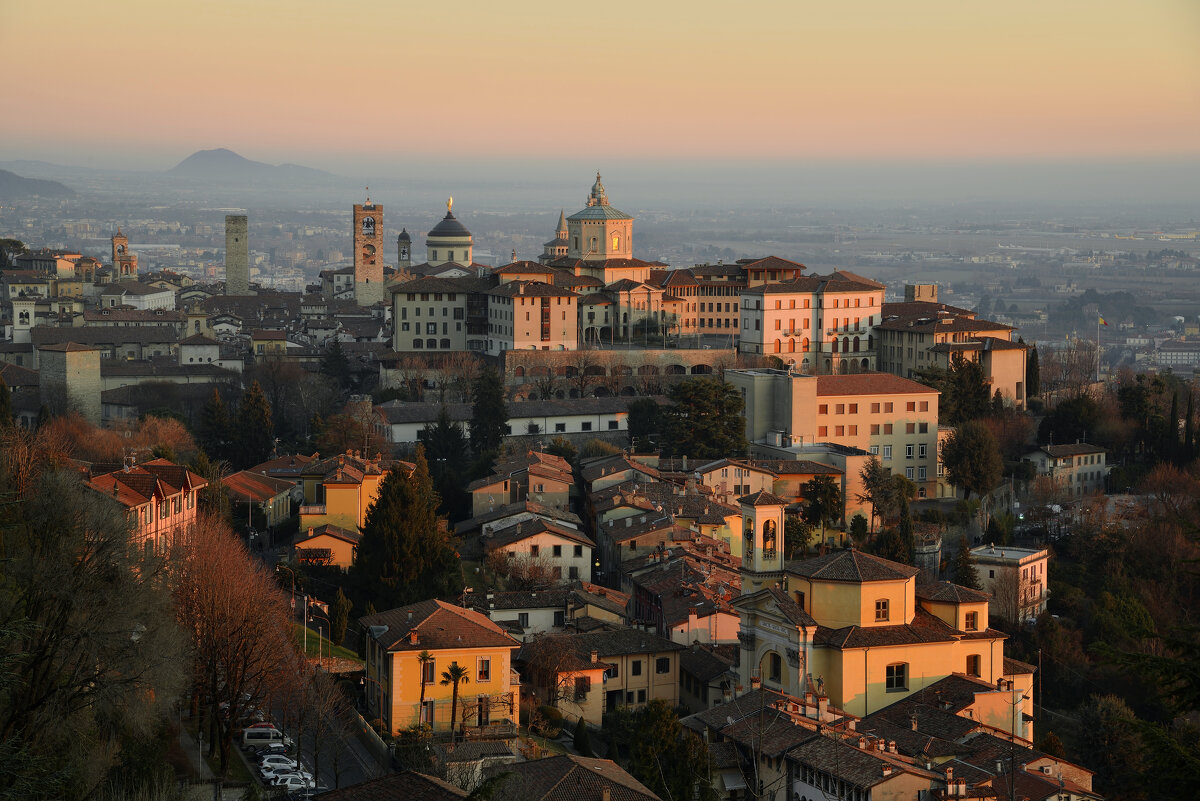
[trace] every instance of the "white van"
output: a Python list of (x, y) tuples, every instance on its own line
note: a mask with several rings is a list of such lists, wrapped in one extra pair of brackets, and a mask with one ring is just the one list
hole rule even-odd
[(248, 728), (242, 731), (242, 746), (257, 746), (277, 743), (282, 744), (287, 744), (287, 739), (280, 730), (273, 728), (260, 727), (258, 728)]

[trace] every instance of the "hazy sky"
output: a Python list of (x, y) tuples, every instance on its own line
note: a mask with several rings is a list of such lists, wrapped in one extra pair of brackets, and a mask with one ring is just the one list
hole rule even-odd
[(194, 150), (225, 146), (253, 159), (338, 170), (416, 156), (494, 158), (578, 158), (592, 168), (623, 159), (1021, 159), (1178, 157), (1200, 155), (1200, 4), (1194, 0), (846, 0), (841, 2), (616, 0), (602, 2), (354, 0), (132, 0), (101, 4), (91, 0), (0, 0), (0, 96), (6, 100), (0, 159), (35, 158), (78, 164), (168, 168)]

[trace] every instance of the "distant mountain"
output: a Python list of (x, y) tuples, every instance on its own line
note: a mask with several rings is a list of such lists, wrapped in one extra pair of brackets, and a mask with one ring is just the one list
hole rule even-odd
[(168, 171), (167, 175), (198, 180), (230, 182), (235, 181), (291, 183), (320, 181), (325, 182), (335, 178), (333, 174), (320, 170), (293, 164), (272, 165), (248, 159), (226, 148), (197, 151)]
[(63, 184), (56, 181), (26, 178), (9, 171), (0, 169), (0, 200), (12, 200), (34, 196), (49, 198), (68, 197), (75, 195), (74, 191)]

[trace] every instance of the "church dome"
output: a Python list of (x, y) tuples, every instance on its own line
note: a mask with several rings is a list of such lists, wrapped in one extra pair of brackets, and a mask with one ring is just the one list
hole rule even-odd
[(396, 240), (406, 242), (411, 242), (411, 236), (407, 233), (406, 229), (402, 229), (402, 232), (398, 236)]
[(458, 221), (451, 212), (447, 212), (446, 217), (427, 233), (427, 238), (444, 238), (471, 237), (470, 233), (461, 222)]

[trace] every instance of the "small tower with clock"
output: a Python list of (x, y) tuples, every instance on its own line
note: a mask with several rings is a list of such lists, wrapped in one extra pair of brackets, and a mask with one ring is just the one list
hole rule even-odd
[(368, 195), (365, 203), (353, 205), (353, 256), (355, 301), (360, 306), (371, 306), (385, 299), (383, 272), (383, 205), (371, 202)]
[(783, 579), (784, 562), (783, 555), (784, 517), (785, 500), (765, 491), (759, 491), (738, 499), (742, 521), (742, 590), (744, 594), (750, 594)]

